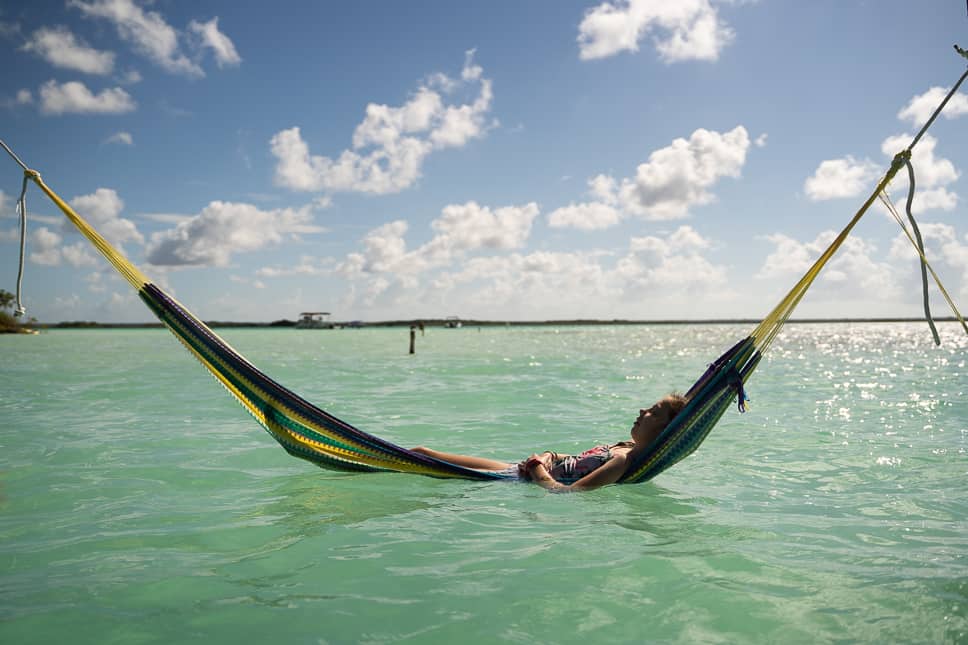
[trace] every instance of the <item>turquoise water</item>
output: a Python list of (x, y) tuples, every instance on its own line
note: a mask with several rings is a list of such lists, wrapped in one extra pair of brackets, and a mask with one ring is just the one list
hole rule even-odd
[[(558, 496), (528, 484), (442, 480), (402, 474), (338, 474), (289, 457), (164, 330), (63, 330), (30, 337), (0, 337), (0, 643), (227, 643), (275, 641), (287, 643), (526, 643), (644, 642), (669, 643), (968, 642), (968, 379), (966, 338), (956, 325), (942, 324), (943, 347), (935, 348), (924, 324), (788, 324), (749, 384), (752, 409), (743, 416), (731, 410), (696, 454), (650, 483)], [(569, 452), (624, 437), (638, 409), (672, 389), (685, 390), (715, 356), (751, 330), (746, 325), (429, 329), (408, 357), (406, 328), (322, 331), (224, 329), (222, 337), (280, 382), (350, 423), (399, 443), (516, 460), (543, 448)]]

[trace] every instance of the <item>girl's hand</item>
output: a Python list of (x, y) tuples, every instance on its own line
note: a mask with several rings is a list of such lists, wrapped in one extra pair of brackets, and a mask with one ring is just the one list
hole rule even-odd
[(527, 480), (533, 479), (534, 470), (539, 466), (543, 466), (550, 471), (554, 453), (547, 451), (539, 455), (533, 453), (528, 459), (518, 464), (518, 472), (519, 476)]

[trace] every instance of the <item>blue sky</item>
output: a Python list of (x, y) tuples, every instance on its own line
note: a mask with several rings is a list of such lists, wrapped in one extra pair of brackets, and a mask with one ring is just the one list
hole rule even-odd
[[(0, 45), (6, 65), (0, 88), (0, 137), (148, 275), (205, 320), (269, 321), (323, 309), (339, 321), (455, 316), (499, 320), (579, 318), (665, 319), (760, 318), (771, 309), (863, 202), (887, 167), (966, 67), (951, 45), (968, 46), (968, 18), (963, 0), (802, 2), (716, 0), (415, 2), (137, 2), (133, 0), (42, 1), (0, 7)], [(29, 223), (24, 293), (28, 314), (42, 320), (147, 321), (151, 316), (141, 303), (35, 187), (28, 195)], [(920, 276), (910, 245), (883, 206), (870, 212), (798, 308), (796, 316), (919, 316), (921, 311)], [(931, 262), (962, 309), (968, 302), (968, 179), (968, 97), (962, 89), (914, 152), (919, 192), (914, 203)], [(23, 174), (9, 159), (0, 166), (0, 288), (15, 290), (19, 238), (15, 205)], [(893, 182), (891, 195), (902, 208), (908, 180)], [(935, 313), (950, 313), (935, 291)]]

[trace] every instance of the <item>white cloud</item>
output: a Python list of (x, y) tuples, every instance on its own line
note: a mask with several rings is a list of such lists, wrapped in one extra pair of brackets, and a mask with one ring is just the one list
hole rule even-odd
[(671, 63), (687, 60), (717, 60), (721, 51), (733, 41), (734, 32), (721, 21), (716, 11), (707, 0), (678, 0), (672, 3), (665, 0), (617, 0), (613, 3), (606, 2), (588, 11), (579, 26), (578, 40), (581, 60), (604, 58), (625, 51), (638, 51), (640, 40), (652, 33), (654, 47), (664, 62)]
[(112, 73), (115, 55), (111, 52), (100, 51), (89, 46), (78, 38), (66, 27), (58, 26), (51, 28), (44, 27), (35, 31), (21, 49), (35, 54), (57, 67), (93, 74), (105, 75)]
[(672, 220), (687, 217), (692, 207), (707, 204), (716, 199), (710, 188), (723, 177), (739, 177), (751, 144), (745, 127), (738, 126), (731, 131), (722, 133), (700, 129), (694, 131), (688, 140), (681, 138), (675, 139), (670, 146), (654, 151), (647, 162), (639, 165), (634, 178), (625, 178), (620, 182), (606, 175), (599, 175), (589, 180), (590, 194), (597, 200), (567, 206), (553, 211), (548, 217), (549, 225), (556, 228), (568, 227), (583, 230), (601, 230), (615, 225), (628, 215), (639, 216), (649, 220)]
[(461, 205), (449, 205), (443, 209), (441, 217), (431, 223), (438, 235), (426, 245), (427, 249), (447, 248), (449, 253), (487, 248), (492, 249), (511, 249), (520, 248), (529, 237), (533, 221), (540, 211), (534, 202), (521, 207), (514, 206), (499, 208), (493, 211), (487, 207), (482, 207), (472, 201)]
[(588, 181), (590, 192), (598, 201), (579, 203), (556, 209), (547, 216), (548, 225), (554, 228), (572, 228), (585, 231), (600, 230), (612, 227), (620, 222), (623, 215), (621, 211), (615, 207), (618, 190), (614, 178), (604, 175), (598, 175)]
[(258, 250), (266, 246), (282, 242), (285, 237), (305, 233), (316, 233), (322, 230), (312, 224), (311, 208), (294, 209), (290, 208), (264, 211), (250, 204), (213, 201), (196, 216), (187, 221), (177, 224), (175, 228), (152, 235), (146, 253), (149, 262), (156, 265), (171, 266), (185, 265), (206, 266), (229, 266), (232, 254)]
[(87, 17), (101, 18), (113, 23), (120, 37), (131, 45), (139, 53), (145, 56), (169, 72), (183, 74), (192, 77), (204, 77), (204, 71), (181, 51), (178, 42), (178, 32), (166, 22), (159, 13), (151, 11), (146, 12), (131, 0), (94, 0), (87, 2), (80, 0), (69, 0), (68, 6), (77, 8)]
[(612, 206), (604, 203), (593, 202), (587, 203), (572, 204), (555, 210), (548, 215), (548, 224), (554, 228), (571, 228), (589, 231), (609, 228), (617, 224), (621, 219), (621, 213)]
[(61, 84), (54, 80), (50, 80), (40, 87), (41, 111), (46, 114), (58, 115), (68, 113), (95, 114), (117, 114), (131, 112), (136, 108), (136, 104), (129, 94), (120, 88), (114, 88), (106, 89), (95, 95), (82, 82), (72, 81)]
[[(876, 261), (874, 255), (877, 249), (874, 245), (857, 236), (849, 236), (825, 266), (817, 281), (810, 289), (809, 299), (813, 301), (830, 300), (846, 316), (870, 315), (885, 303), (894, 302), (903, 295), (897, 283), (896, 271), (890, 264)], [(777, 233), (763, 238), (775, 244), (775, 249), (766, 259), (754, 277), (763, 280), (779, 281), (785, 285), (792, 276), (798, 277), (805, 272), (828, 247), (837, 235), (837, 231), (824, 231), (812, 242), (801, 242), (786, 235)], [(875, 307), (865, 311), (864, 307)]]
[(868, 160), (859, 161), (850, 156), (842, 159), (824, 160), (818, 167), (813, 176), (806, 179), (804, 185), (804, 189), (808, 198), (814, 201), (854, 197), (867, 190), (873, 189), (873, 182), (878, 177), (880, 170), (877, 165)]
[[(897, 115), (899, 119), (909, 121), (916, 127), (920, 127), (927, 121), (950, 90), (935, 86), (920, 95), (913, 97), (906, 107), (901, 109)], [(950, 100), (940, 115), (949, 119), (953, 119), (968, 113), (968, 95), (958, 91)]]
[(646, 287), (652, 290), (653, 299), (657, 301), (655, 289), (675, 290), (685, 287), (717, 288), (725, 283), (725, 268), (713, 265), (701, 253), (711, 247), (711, 243), (690, 226), (682, 226), (665, 237), (654, 236), (636, 237), (630, 240), (629, 253), (617, 263), (616, 274), (621, 277), (625, 289), (634, 292)]
[[(98, 188), (94, 193), (75, 197), (69, 201), (71, 206), (83, 217), (110, 243), (124, 254), (124, 244), (128, 242), (135, 242), (140, 245), (144, 243), (144, 238), (133, 222), (119, 216), (124, 207), (124, 203), (114, 189)], [(72, 225), (65, 221), (64, 226), (65, 230), (73, 230)]]
[[(540, 251), (527, 254), (514, 253), (504, 256), (477, 257), (462, 261), (455, 272), (438, 274), (422, 291), (417, 291), (414, 300), (433, 303), (435, 298), (472, 315), (493, 318), (493, 310), (512, 311), (515, 318), (534, 318), (613, 317), (620, 311), (622, 316), (659, 319), (670, 317), (668, 312), (674, 305), (678, 311), (691, 311), (696, 302), (722, 298), (722, 294), (727, 293), (724, 267), (713, 265), (702, 255), (712, 244), (690, 227), (683, 226), (671, 233), (632, 239), (626, 254), (613, 261), (613, 253), (601, 251), (564, 253)], [(576, 312), (576, 303), (582, 308)]]
[(109, 144), (133, 145), (133, 138), (131, 134), (127, 132), (121, 131), (112, 135), (105, 139), (104, 143)]
[(722, 177), (739, 177), (750, 145), (748, 134), (745, 128), (738, 126), (725, 134), (698, 128), (687, 140), (678, 137), (669, 147), (652, 152), (648, 161), (638, 167), (635, 178), (623, 180), (619, 195), (620, 204), (627, 212), (655, 220), (686, 218), (691, 207), (711, 203), (716, 197), (708, 190)]
[(240, 65), (241, 59), (232, 41), (218, 29), (218, 16), (205, 23), (192, 20), (189, 25), (189, 30), (200, 38), (203, 46), (209, 48), (213, 51), (218, 67)]
[[(361, 305), (375, 311), (397, 312), (401, 306), (458, 310), (468, 316), (494, 317), (494, 311), (513, 312), (512, 318), (596, 317), (611, 316), (618, 310), (631, 317), (662, 318), (671, 302), (692, 311), (700, 293), (707, 303), (728, 293), (725, 267), (714, 265), (703, 256), (713, 244), (687, 225), (665, 234), (631, 239), (627, 253), (618, 259), (610, 250), (566, 253), (543, 251), (524, 253), (517, 251), (526, 241), (523, 222), (499, 224), (500, 218), (491, 218), (490, 225), (505, 232), (485, 235), (470, 233), (444, 244), (443, 229), (449, 234), (468, 233), (478, 218), (467, 214), (475, 209), (458, 208), (462, 222), (456, 229), (446, 226), (447, 217), (438, 218), (434, 228), (442, 234), (411, 252), (404, 241), (409, 228), (404, 220), (393, 221), (369, 232), (363, 241), (363, 250), (349, 255), (336, 269), (348, 281), (346, 306)], [(529, 222), (537, 213), (536, 205), (517, 208), (515, 217)], [(577, 315), (576, 302), (583, 308)], [(647, 289), (648, 299), (640, 296)]]
[[(409, 187), (419, 179), (424, 160), (432, 151), (463, 146), (472, 139), (482, 137), (488, 127), (486, 119), (493, 98), (490, 80), (483, 78), (481, 68), (473, 64), (473, 52), (468, 52), (460, 83), (439, 74), (432, 76), (404, 105), (397, 107), (371, 103), (367, 107), (364, 119), (354, 131), (352, 150), (344, 150), (336, 159), (311, 154), (298, 126), (280, 131), (270, 140), (271, 152), (278, 159), (275, 178), (278, 185), (301, 191), (346, 191), (382, 194), (398, 192)], [(439, 88), (446, 93), (456, 91), (462, 84), (475, 83), (479, 85), (479, 93), (472, 102), (458, 105), (447, 104)]]
[(32, 232), (29, 260), (36, 264), (51, 266), (55, 266), (59, 265), (61, 260), (60, 247), (63, 238), (58, 234), (45, 227), (41, 227)]
[[(420, 301), (439, 306), (447, 305), (474, 317), (493, 318), (495, 311), (513, 311), (516, 318), (550, 319), (575, 316), (575, 303), (579, 302), (591, 308), (602, 302), (615, 301), (621, 294), (610, 281), (608, 274), (600, 265), (595, 254), (538, 251), (530, 254), (512, 253), (508, 255), (474, 258), (462, 263), (455, 272), (439, 274), (416, 296)], [(458, 289), (471, 284), (471, 289)], [(589, 315), (586, 309), (581, 315)]]
[(364, 238), (364, 253), (351, 253), (336, 269), (344, 275), (390, 273), (404, 279), (434, 268), (448, 265), (456, 259), (476, 251), (486, 250), (495, 251), (521, 248), (529, 237), (533, 222), (539, 213), (538, 205), (532, 203), (522, 206), (511, 206), (494, 209), (471, 202), (449, 205), (442, 210), (441, 216), (432, 222), (431, 227), (437, 232), (433, 238), (413, 251), (408, 251), (404, 237), (409, 227), (406, 221), (398, 220), (383, 225), (369, 232)]
[(61, 248), (61, 253), (65, 261), (72, 266), (77, 268), (84, 267), (95, 267), (98, 263), (97, 257), (91, 253), (90, 248), (86, 240), (74, 244), (65, 246)]
[(75, 267), (95, 266), (97, 262), (96, 258), (90, 253), (88, 244), (83, 241), (67, 246), (63, 246), (63, 236), (45, 227), (40, 227), (32, 233), (29, 248), (29, 259), (32, 263), (47, 266), (60, 266), (65, 261)]
[[(968, 295), (968, 236), (963, 240), (959, 239), (956, 229), (945, 223), (919, 223), (919, 228), (924, 246), (926, 259), (938, 273), (943, 284), (947, 284), (950, 271), (944, 270), (949, 269), (959, 274), (956, 283), (962, 284), (960, 298), (954, 297), (955, 303)], [(909, 280), (920, 283), (919, 260), (916, 250), (906, 235), (901, 232), (892, 242), (889, 256), (890, 260), (902, 260), (910, 263), (902, 272)], [(921, 292), (920, 286), (911, 284), (911, 290), (919, 296)], [(929, 275), (929, 281), (934, 289), (932, 280)]]

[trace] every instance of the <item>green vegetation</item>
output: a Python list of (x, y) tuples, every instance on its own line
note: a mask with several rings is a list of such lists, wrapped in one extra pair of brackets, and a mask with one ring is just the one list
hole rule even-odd
[(32, 318), (27, 324), (21, 324), (8, 310), (12, 309), (15, 299), (15, 295), (0, 288), (0, 333), (33, 333), (35, 332), (26, 325), (37, 322)]

